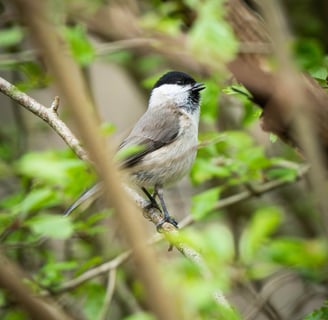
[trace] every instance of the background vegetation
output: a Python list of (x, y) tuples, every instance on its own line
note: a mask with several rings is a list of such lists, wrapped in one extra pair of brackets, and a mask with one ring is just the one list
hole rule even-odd
[[(201, 254), (211, 276), (205, 277), (200, 267), (175, 250), (167, 252), (168, 244), (164, 241), (153, 244), (160, 271), (158, 282), (163, 283), (179, 313), (177, 319), (328, 319), (327, 294), (327, 275), (328, 259), (327, 242), (316, 203), (308, 184), (304, 161), (295, 150), (259, 128), (260, 109), (252, 103), (248, 91), (232, 80), (226, 65), (244, 49), (272, 71), (278, 66), (272, 50), (264, 52), (240, 39), (227, 15), (228, 7), (221, 0), (121, 1), (50, 0), (47, 9), (59, 33), (68, 44), (69, 51), (82, 70), (95, 106), (102, 95), (109, 110), (104, 119), (101, 107), (92, 110), (102, 122), (99, 132), (113, 144), (121, 129), (110, 116), (119, 117), (126, 127), (135, 121), (126, 110), (112, 98), (117, 74), (124, 74), (126, 82), (120, 81), (119, 96), (132, 92), (132, 102), (145, 107), (150, 88), (159, 75), (170, 69), (184, 70), (207, 85), (202, 97), (199, 152), (190, 175), (191, 186), (186, 182), (173, 191), (171, 211), (186, 227), (181, 229), (180, 240)], [(50, 299), (73, 319), (115, 319), (138, 320), (155, 319), (142, 282), (137, 275), (138, 266), (128, 257), (126, 239), (117, 221), (115, 211), (99, 203), (89, 208), (83, 208), (66, 219), (61, 213), (80, 193), (97, 178), (90, 165), (80, 159), (64, 144), (58, 141), (51, 128), (29, 114), (9, 99), (1, 96), (3, 107), (0, 131), (0, 235), (2, 254), (24, 271), (24, 276), (14, 273), (37, 298)], [(36, 95), (48, 106), (57, 94), (53, 73), (22, 22), (23, 13), (16, 10), (20, 1), (1, 1), (0, 70), (2, 76), (30, 95)], [(327, 36), (328, 7), (325, 1), (286, 1), (282, 2), (286, 11), (286, 18), (294, 36), (289, 45), (297, 67), (325, 85), (327, 74)], [(0, 290), (0, 318), (7, 320), (30, 319), (15, 291)], [(60, 118), (77, 130), (74, 117), (63, 99), (59, 108)], [(94, 67), (98, 63), (112, 66), (105, 78), (99, 75)], [(230, 303), (220, 303), (212, 297), (218, 289)], [(107, 91), (101, 93), (94, 87), (99, 82), (108, 83)], [(150, 240), (156, 229), (144, 218)], [(231, 0), (235, 10), (245, 3)], [(182, 204), (187, 204), (188, 209), (183, 213)]]

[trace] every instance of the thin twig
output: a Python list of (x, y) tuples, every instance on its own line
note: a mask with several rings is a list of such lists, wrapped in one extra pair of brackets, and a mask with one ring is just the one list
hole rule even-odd
[(0, 77), (0, 91), (15, 101), (26, 109), (34, 114), (46, 122), (63, 140), (74, 152), (81, 159), (86, 161), (90, 161), (85, 150), (81, 146), (80, 142), (76, 139), (74, 135), (71, 131), (66, 125), (58, 116), (57, 112), (59, 105), (59, 98), (55, 97), (51, 107), (49, 109), (35, 100), (4, 79)]
[(93, 278), (97, 277), (110, 271), (115, 269), (123, 263), (129, 258), (131, 257), (131, 251), (125, 251), (115, 258), (114, 259), (102, 264), (87, 271), (75, 278), (66, 282), (61, 286), (53, 290), (54, 294), (59, 294), (73, 289), (87, 281)]
[(116, 280), (116, 269), (113, 269), (109, 271), (107, 282), (107, 286), (106, 293), (102, 309), (100, 313), (99, 320), (105, 320), (107, 319), (107, 315), (110, 307), (110, 303), (112, 299), (114, 293)]
[[(281, 274), (278, 274), (268, 281), (263, 287), (261, 291), (257, 294), (250, 289), (249, 288), (249, 292), (253, 294), (252, 301), (253, 301), (249, 308), (244, 317), (245, 320), (249, 320), (254, 319), (273, 294), (280, 288), (291, 280), (295, 279), (295, 274), (285, 272)], [(282, 319), (281, 314), (278, 319)]]

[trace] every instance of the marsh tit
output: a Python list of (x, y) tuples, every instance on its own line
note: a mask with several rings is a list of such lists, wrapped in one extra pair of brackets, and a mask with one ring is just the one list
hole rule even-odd
[[(159, 229), (164, 222), (168, 222), (177, 227), (177, 223), (169, 214), (163, 198), (162, 188), (178, 181), (188, 173), (196, 156), (198, 140), (198, 129), (200, 109), (200, 91), (206, 87), (202, 84), (195, 81), (192, 77), (185, 73), (176, 71), (172, 71), (163, 75), (155, 84), (152, 89), (147, 110), (137, 122), (131, 132), (119, 147), (120, 151), (133, 146), (138, 146), (137, 151), (131, 155), (129, 155), (121, 161), (121, 167), (127, 174), (129, 182), (144, 192), (152, 205), (163, 212), (163, 220), (157, 225)], [(64, 212), (66, 216), (82, 203), (89, 198), (101, 194), (101, 181), (88, 189)], [(149, 193), (149, 189), (153, 189), (153, 194)], [(160, 207), (156, 201), (157, 197), (160, 203)]]

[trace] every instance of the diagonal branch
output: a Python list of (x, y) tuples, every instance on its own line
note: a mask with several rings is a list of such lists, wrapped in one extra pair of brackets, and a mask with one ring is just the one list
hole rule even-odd
[(26, 109), (34, 114), (46, 122), (64, 141), (74, 152), (78, 157), (86, 161), (90, 161), (86, 152), (82, 147), (80, 143), (71, 131), (66, 125), (59, 117), (57, 113), (59, 105), (59, 98), (56, 96), (50, 108), (46, 107), (35, 100), (4, 79), (0, 77), (0, 91), (15, 101)]

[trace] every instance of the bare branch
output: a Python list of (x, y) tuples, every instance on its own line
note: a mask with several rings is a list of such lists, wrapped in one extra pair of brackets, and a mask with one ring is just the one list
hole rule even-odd
[(110, 303), (114, 293), (116, 280), (116, 269), (113, 269), (109, 271), (107, 282), (107, 286), (106, 293), (103, 305), (103, 307), (100, 313), (99, 319), (102, 320), (106, 320), (107, 318), (107, 314), (110, 307)]
[(24, 279), (24, 275), (21, 270), (19, 270), (17, 266), (4, 257), (0, 255), (0, 287), (12, 293), (12, 297), (19, 302), (24, 309), (28, 312), (31, 318), (38, 320), (42, 320), (46, 319), (53, 320), (67, 320), (71, 319), (68, 315), (63, 312), (54, 302), (49, 299), (46, 301), (40, 298), (36, 297), (33, 293), (21, 280)]
[(69, 290), (71, 290), (91, 279), (101, 275), (107, 273), (112, 270), (115, 269), (123, 263), (129, 258), (131, 257), (132, 252), (130, 251), (126, 251), (121, 254), (112, 260), (109, 261), (91, 269), (85, 272), (76, 278), (68, 281), (65, 284), (58, 288), (52, 291), (56, 294), (59, 294)]
[(26, 109), (34, 114), (43, 120), (51, 127), (55, 130), (55, 131), (74, 152), (78, 157), (85, 161), (89, 161), (87, 154), (81, 146), (80, 142), (76, 139), (74, 135), (71, 131), (61, 119), (57, 116), (57, 111), (59, 104), (59, 99), (57, 96), (49, 109), (21, 91), (16, 87), (4, 79), (0, 77), (0, 91), (18, 103)]

